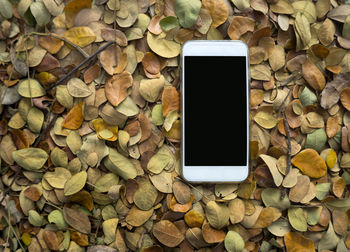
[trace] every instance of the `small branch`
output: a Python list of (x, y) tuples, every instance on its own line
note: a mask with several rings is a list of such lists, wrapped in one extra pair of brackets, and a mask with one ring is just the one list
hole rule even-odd
[[(288, 147), (287, 152), (287, 162), (286, 173), (287, 175), (290, 171), (291, 165), (291, 143), (290, 132), (290, 128), (287, 121), (284, 110), (282, 113), (283, 118), (284, 126), (286, 132), (287, 138), (287, 143)], [(284, 188), (284, 189), (281, 193), (281, 200), (286, 194), (286, 188)]]
[(54, 84), (45, 90), (48, 91), (62, 83), (66, 80), (82, 66), (95, 57), (101, 52), (111, 45), (111, 44), (115, 42), (112, 41), (109, 41), (109, 42), (100, 48), (94, 53), (92, 55), (85, 59), (77, 66), (73, 69), (61, 79)]
[(31, 36), (29, 35), (47, 36), (51, 36), (60, 40), (64, 42), (72, 47), (79, 52), (85, 57), (83, 58), (88, 58), (89, 56), (82, 48), (68, 40), (63, 37), (61, 37), (53, 33), (44, 33), (36, 32), (32, 32), (27, 35)]

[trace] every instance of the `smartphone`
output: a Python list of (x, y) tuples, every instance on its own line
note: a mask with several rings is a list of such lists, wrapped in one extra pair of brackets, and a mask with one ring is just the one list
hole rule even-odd
[(249, 55), (247, 45), (241, 41), (207, 41), (195, 40), (186, 42), (182, 49), (182, 84), (181, 88), (182, 104), (181, 114), (182, 118), (182, 137), (181, 148), (182, 177), (189, 182), (211, 183), (232, 182), (239, 182), (245, 180), (249, 174), (249, 73)]

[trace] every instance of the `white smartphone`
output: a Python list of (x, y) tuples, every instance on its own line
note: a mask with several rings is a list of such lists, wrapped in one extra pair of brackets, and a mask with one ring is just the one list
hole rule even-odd
[(249, 174), (249, 55), (247, 45), (241, 41), (205, 41), (196, 40), (186, 42), (182, 49), (182, 84), (181, 88), (182, 98), (182, 141), (181, 145), (182, 177), (190, 182), (212, 183), (231, 182), (239, 182), (245, 180)]

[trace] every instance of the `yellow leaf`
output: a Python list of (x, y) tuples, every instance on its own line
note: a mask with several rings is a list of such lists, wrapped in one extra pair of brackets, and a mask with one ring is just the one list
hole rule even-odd
[[(118, 132), (118, 126), (115, 126), (107, 124), (102, 118), (98, 118), (93, 120), (92, 123), (95, 129), (98, 136), (98, 138), (103, 139), (109, 141), (115, 141), (117, 140)], [(112, 137), (108, 138), (103, 138), (100, 134), (101, 130), (102, 131), (106, 129), (109, 130), (113, 135)]]
[(301, 252), (299, 251), (306, 252), (314, 252), (315, 250), (314, 244), (312, 240), (308, 238), (307, 238), (302, 235), (298, 233), (293, 232), (289, 232), (284, 235), (284, 241), (286, 246), (287, 252)]
[(74, 24), (74, 20), (79, 11), (85, 8), (91, 8), (91, 0), (73, 0), (69, 2), (68, 2), (65, 7), (64, 10), (65, 14), (65, 18), (67, 27), (72, 27)]
[(77, 27), (74, 27), (65, 32), (63, 36), (65, 38), (71, 42), (81, 47), (84, 47), (90, 44), (95, 41), (96, 37), (94, 33), (89, 27), (85, 26), (81, 26)]
[(327, 167), (326, 164), (319, 154), (313, 149), (305, 149), (299, 153), (294, 157), (292, 159), (292, 164), (298, 168), (306, 175), (307, 175), (312, 178), (319, 178), (325, 175), (327, 171)]
[(212, 19), (212, 22), (211, 27), (215, 28), (222, 24), (227, 20), (228, 16), (228, 9), (224, 2), (221, 0), (203, 0), (202, 2), (202, 6), (203, 8), (208, 10)]
[(328, 167), (329, 168), (333, 168), (335, 164), (337, 159), (337, 155), (335, 151), (332, 148), (328, 153), (326, 157), (326, 163)]

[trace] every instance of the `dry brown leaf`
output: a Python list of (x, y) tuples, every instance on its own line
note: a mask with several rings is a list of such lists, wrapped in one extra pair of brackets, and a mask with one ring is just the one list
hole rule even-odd
[(238, 16), (234, 16), (229, 27), (227, 32), (229, 36), (232, 40), (238, 40), (241, 36), (242, 35), (249, 31), (254, 31), (255, 22), (254, 19), (247, 17)]
[(343, 106), (348, 110), (350, 110), (350, 87), (347, 87), (343, 89), (340, 94), (340, 99)]
[(329, 117), (327, 120), (326, 127), (326, 131), (327, 135), (329, 138), (333, 138), (339, 130), (338, 119), (337, 117)]
[(153, 227), (152, 231), (154, 236), (164, 245), (168, 247), (175, 247), (181, 243), (184, 239), (184, 236), (177, 227), (173, 223), (168, 220), (161, 220), (153, 225)]
[(57, 38), (50, 36), (41, 36), (38, 40), (39, 45), (48, 51), (49, 53), (54, 54), (58, 53), (58, 52), (62, 47), (64, 44), (65, 43), (61, 40)]
[(180, 107), (180, 101), (179, 94), (176, 89), (172, 86), (168, 86), (164, 88), (162, 95), (162, 111), (164, 118), (172, 111), (177, 110), (175, 111), (179, 111)]
[(326, 82), (325, 78), (323, 74), (315, 65), (311, 60), (307, 58), (303, 64), (302, 67), (302, 73), (304, 78), (310, 86), (316, 90), (317, 91), (321, 91), (324, 89)]
[(109, 102), (114, 106), (118, 106), (128, 95), (127, 91), (129, 87), (131, 87), (133, 80), (132, 75), (128, 72), (125, 71), (120, 74), (114, 75), (108, 80), (105, 86), (105, 95)]

